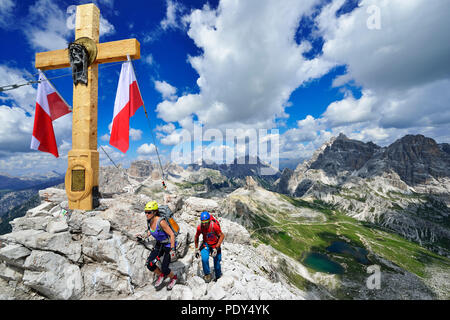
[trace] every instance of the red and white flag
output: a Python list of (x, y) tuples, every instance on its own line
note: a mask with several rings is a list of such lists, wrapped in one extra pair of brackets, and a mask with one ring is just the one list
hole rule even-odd
[(33, 132), (30, 148), (32, 149), (50, 153), (57, 157), (59, 156), (56, 143), (52, 122), (62, 116), (71, 112), (71, 111), (68, 105), (47, 79), (43, 73), (39, 69), (39, 79), (40, 81), (38, 85), (36, 105)]
[(131, 61), (127, 61), (122, 64), (122, 66), (114, 108), (114, 113), (110, 138), (109, 143), (124, 153), (129, 149), (129, 120), (143, 104), (143, 102), (136, 79)]

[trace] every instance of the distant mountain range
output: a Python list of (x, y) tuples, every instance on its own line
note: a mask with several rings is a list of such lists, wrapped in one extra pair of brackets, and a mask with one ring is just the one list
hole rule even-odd
[(63, 182), (65, 175), (54, 171), (52, 171), (45, 174), (41, 174), (37, 173), (21, 177), (17, 177), (4, 173), (0, 173), (0, 190), (22, 190), (34, 188), (35, 189), (43, 189), (49, 186), (57, 184)]
[(23, 177), (15, 177), (4, 173), (0, 173), (0, 234), (10, 230), (9, 222), (15, 218), (25, 214), (26, 210), (33, 207), (39, 203), (38, 191), (64, 182), (64, 175), (53, 171), (45, 174), (34, 174)]
[(348, 138), (341, 134), (326, 143), (315, 152), (311, 159), (298, 165), (295, 170), (284, 169), (280, 178), (275, 184), (275, 191), (302, 199), (315, 199), (334, 205), (347, 214), (360, 220), (370, 222), (394, 231), (409, 239), (419, 242), (445, 254), (450, 253), (450, 208), (450, 145), (446, 143), (440, 144), (433, 140), (422, 135), (407, 135), (386, 147), (381, 147), (371, 142), (366, 143)]
[[(0, 225), (0, 233), (6, 233), (11, 220), (12, 232), (1, 239), (13, 239), (7, 252), (16, 255), (17, 243), (28, 248), (24, 253), (33, 255), (22, 269), (33, 268), (33, 272), (24, 271), (23, 284), (38, 283), (42, 292), (65, 291), (66, 281), (61, 281), (57, 289), (52, 281), (41, 288), (40, 279), (63, 279), (67, 272), (53, 270), (53, 261), (44, 275), (34, 272), (36, 263), (47, 263), (49, 256), (60, 259), (55, 253), (64, 256), (71, 268), (80, 267), (79, 281), (85, 281), (85, 294), (102, 293), (103, 287), (94, 284), (102, 280), (114, 294), (118, 288), (141, 283), (145, 286), (150, 282), (136, 272), (123, 268), (123, 257), (144, 257), (128, 236), (144, 226), (145, 222), (135, 219), (147, 201), (153, 200), (171, 205), (183, 232), (195, 231), (199, 214), (204, 210), (212, 211), (226, 229), (225, 252), (224, 268), (234, 271), (226, 281), (219, 281), (205, 292), (227, 296), (225, 288), (235, 290), (229, 283), (237, 276), (236, 285), (260, 272), (270, 279), (268, 298), (276, 282), (282, 280), (285, 287), (292, 285), (303, 292), (302, 297), (326, 299), (449, 299), (448, 271), (450, 266), (450, 145), (419, 135), (408, 135), (385, 147), (352, 139), (341, 134), (322, 145), (311, 158), (298, 164), (292, 169), (274, 170), (272, 175), (261, 175), (262, 170), (272, 168), (258, 159), (243, 158), (227, 165), (205, 161), (184, 167), (168, 162), (163, 167), (165, 189), (161, 182), (161, 169), (158, 164), (144, 160), (134, 161), (129, 168), (101, 167), (99, 173), (100, 207), (86, 214), (70, 210), (63, 225), (58, 211), (69, 208), (62, 185), (47, 190), (56, 200), (50, 200), (34, 195), (35, 189), (2, 192), (2, 200), (20, 198), (24, 201), (8, 211)], [(367, 286), (371, 266), (378, 266), (382, 274), (381, 287), (375, 291)], [(203, 282), (191, 282), (197, 274), (194, 268), (184, 268), (188, 285), (185, 289), (195, 291)], [(105, 225), (111, 226), (101, 238), (82, 233)], [(192, 237), (186, 234), (184, 239), (188, 253), (186, 261), (193, 261)], [(23, 275), (4, 268), (0, 270), (0, 279), (15, 275), (21, 280)], [(232, 250), (232, 244), (245, 234), (247, 240)], [(245, 276), (246, 268), (234, 269), (242, 262), (253, 271)], [(0, 287), (0, 297), (3, 291), (16, 284), (12, 281)], [(142, 265), (136, 260), (131, 260), (130, 266)], [(97, 224), (100, 219), (108, 219), (108, 223)], [(9, 292), (7, 296), (15, 296), (19, 290)], [(253, 294), (255, 289), (247, 289), (245, 294)], [(244, 283), (259, 283), (261, 279)]]

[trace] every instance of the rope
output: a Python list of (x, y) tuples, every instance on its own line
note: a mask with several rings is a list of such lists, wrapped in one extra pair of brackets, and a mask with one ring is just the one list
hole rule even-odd
[[(69, 73), (60, 75), (49, 78), (45, 80), (31, 80), (25, 83), (15, 84), (5, 85), (0, 87), (0, 92), (3, 92), (13, 90), (23, 86), (30, 85), (42, 82), (43, 81), (48, 81), (64, 77), (72, 76), (74, 74), (71, 72)], [(107, 64), (99, 66), (99, 68), (101, 67), (102, 69), (118, 65), (122, 63), (123, 62), (118, 62), (105, 65)], [(81, 71), (74, 73), (77, 74), (83, 72)], [(37, 74), (32, 75), (36, 77)]]
[[(164, 181), (166, 177), (165, 177), (161, 161), (160, 156), (158, 150), (158, 148), (156, 144), (156, 140), (152, 130), (151, 124), (145, 107), (145, 103), (144, 102), (143, 106), (145, 114), (150, 131), (155, 148), (160, 168), (162, 179), (163, 188), (166, 190), (166, 186)], [(133, 69), (133, 73), (134, 72), (136, 76), (136, 73), (134, 67), (130, 58), (127, 54), (128, 62), (132, 64), (131, 65)], [(140, 94), (142, 99), (143, 100), (138, 81), (136, 81), (138, 88)]]
[[(126, 178), (129, 184), (132, 188), (133, 190), (134, 188), (134, 187), (130, 181), (129, 178), (128, 173), (125, 172), (120, 169), (109, 155), (105, 150), (103, 147), (104, 146), (100, 146), (103, 151), (109, 159), (113, 164), (119, 171), (120, 172), (125, 175)], [(139, 186), (141, 185), (140, 183)]]
[[(25, 83), (19, 84), (14, 84), (2, 86), (0, 88), (0, 92), (3, 92), (13, 90), (23, 86), (39, 83), (43, 81), (48, 81), (50, 84), (50, 80), (52, 80), (64, 77), (73, 76), (72, 72), (60, 75), (49, 78), (46, 77), (46, 80), (31, 80)], [(165, 190), (166, 186), (164, 180), (166, 177), (164, 173), (155, 137), (152, 130), (150, 120), (146, 111), (145, 104), (143, 104), (144, 111), (146, 116), (148, 125), (149, 125), (150, 131), (157, 155), (158, 160), (162, 178), (162, 183)], [(118, 62), (116, 63), (111, 63), (106, 65), (98, 66), (102, 68), (102, 69), (122, 64), (122, 62)], [(120, 170), (118, 166), (114, 162), (101, 145), (103, 151), (116, 168)], [(132, 61), (127, 54), (128, 61), (132, 66), (133, 70), (136, 74)], [(138, 85), (138, 89), (141, 96), (142, 97), (138, 82), (136, 81)], [(128, 178), (128, 174), (126, 174), (129, 184), (133, 187), (130, 182)], [(76, 73), (80, 73), (84, 71), (80, 71)]]

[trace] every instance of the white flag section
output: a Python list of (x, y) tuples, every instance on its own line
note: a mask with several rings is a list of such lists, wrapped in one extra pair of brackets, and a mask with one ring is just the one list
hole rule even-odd
[(110, 138), (110, 144), (124, 153), (129, 149), (129, 120), (143, 104), (143, 101), (138, 86), (131, 61), (127, 61), (122, 64), (122, 67), (115, 101), (112, 128)]
[(47, 79), (43, 73), (39, 69), (39, 81), (37, 93), (36, 106), (33, 131), (30, 148), (32, 149), (50, 153), (59, 158), (53, 127), (52, 121), (57, 119), (62, 116), (71, 112), (71, 111), (68, 105)]

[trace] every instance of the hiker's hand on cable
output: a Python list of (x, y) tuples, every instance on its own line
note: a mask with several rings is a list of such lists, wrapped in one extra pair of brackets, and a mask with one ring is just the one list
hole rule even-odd
[(170, 256), (172, 262), (176, 257), (176, 248), (171, 248), (170, 251)]
[(212, 257), (216, 257), (217, 253), (217, 249), (215, 247), (212, 251), (212, 255), (211, 253)]
[(200, 250), (197, 249), (195, 253), (195, 258), (197, 258), (197, 260), (200, 256), (201, 255)]

